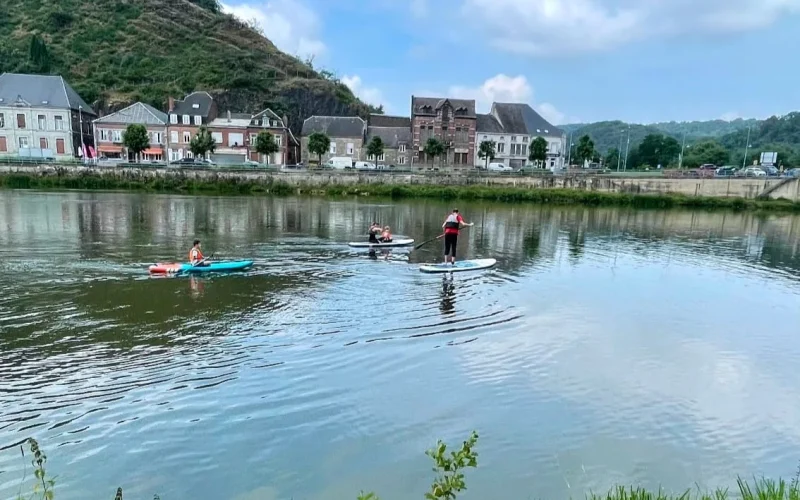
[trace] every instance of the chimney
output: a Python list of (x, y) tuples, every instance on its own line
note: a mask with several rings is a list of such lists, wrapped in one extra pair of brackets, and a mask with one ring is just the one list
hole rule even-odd
[(287, 115), (283, 115), (282, 120), (283, 120), (283, 124), (284, 128), (288, 128), (288, 119)]
[(229, 109), (227, 112), (227, 121), (230, 122), (231, 122), (231, 113)]
[(173, 97), (169, 96), (171, 97), (168, 97), (168, 112), (172, 112), (174, 109), (174, 105), (175, 101)]

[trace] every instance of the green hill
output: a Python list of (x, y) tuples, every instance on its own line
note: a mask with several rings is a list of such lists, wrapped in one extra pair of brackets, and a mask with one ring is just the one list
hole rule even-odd
[(572, 131), (572, 142), (577, 144), (579, 137), (583, 135), (589, 135), (594, 142), (596, 150), (604, 155), (612, 148), (619, 148), (621, 143), (623, 152), (625, 149), (628, 136), (628, 130), (630, 126), (630, 147), (634, 149), (648, 134), (662, 134), (660, 130), (650, 126), (634, 124), (628, 124), (621, 121), (605, 121), (590, 124), (572, 125), (564, 127), (568, 134)]
[(719, 120), (681, 122), (662, 122), (650, 124), (653, 127), (662, 131), (663, 133), (682, 138), (685, 133), (688, 141), (691, 138), (717, 138), (741, 130), (745, 130), (749, 127), (758, 125), (760, 121), (756, 119), (739, 119), (729, 121)]
[(310, 65), (282, 52), (258, 32), (235, 18), (221, 13), (216, 0), (3, 0), (0, 10), (0, 72), (26, 72), (62, 74), (86, 100), (102, 111), (113, 110), (138, 99), (163, 109), (168, 96), (180, 97), (194, 90), (207, 90), (218, 99), (221, 109), (255, 113), (268, 106), (280, 114), (287, 114), (292, 128), (298, 131), (303, 119), (310, 115), (367, 115), (373, 108), (357, 99), (350, 89), (326, 72), (317, 72)]

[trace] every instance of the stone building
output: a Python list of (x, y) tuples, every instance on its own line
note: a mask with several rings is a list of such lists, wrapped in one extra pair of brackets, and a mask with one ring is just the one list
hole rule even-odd
[(411, 119), (407, 117), (391, 116), (376, 114), (371, 114), (369, 120), (364, 150), (366, 155), (366, 149), (373, 137), (379, 137), (384, 145), (384, 154), (376, 159), (368, 155), (367, 161), (375, 162), (377, 166), (386, 166), (393, 165), (398, 168), (410, 168), (412, 164), (412, 146)]
[(367, 124), (361, 117), (312, 116), (303, 122), (301, 134), (301, 158), (306, 165), (315, 164), (319, 161), (318, 155), (310, 153), (308, 149), (309, 136), (314, 133), (323, 133), (330, 138), (330, 150), (324, 154), (321, 159), (322, 164), (326, 163), (331, 157), (349, 157), (356, 161), (362, 158), (362, 151), (367, 130)]

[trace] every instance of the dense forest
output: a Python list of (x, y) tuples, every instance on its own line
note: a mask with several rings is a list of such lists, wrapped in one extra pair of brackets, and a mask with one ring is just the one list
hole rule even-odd
[(113, 110), (139, 99), (163, 109), (169, 96), (181, 97), (194, 90), (207, 90), (218, 98), (222, 107), (241, 112), (254, 112), (270, 107), (280, 114), (287, 114), (293, 129), (298, 130), (303, 119), (310, 115), (366, 115), (375, 109), (356, 98), (349, 88), (328, 72), (316, 71), (311, 64), (280, 51), (253, 26), (222, 13), (217, 0), (2, 0), (0, 11), (0, 71), (62, 74), (83, 97), (101, 111)]

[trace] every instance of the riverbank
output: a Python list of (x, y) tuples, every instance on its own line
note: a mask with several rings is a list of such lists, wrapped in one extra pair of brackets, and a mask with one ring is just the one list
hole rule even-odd
[[(552, 205), (624, 206), (640, 208), (723, 208), (737, 210), (754, 210), (800, 212), (800, 201), (751, 196), (730, 196), (732, 192), (755, 192), (756, 187), (749, 181), (714, 195), (692, 195), (660, 189), (643, 189), (643, 184), (636, 184), (637, 189), (593, 189), (594, 181), (589, 179), (533, 184), (515, 178), (497, 179), (472, 178), (462, 184), (426, 182), (406, 183), (392, 175), (378, 177), (371, 175), (326, 174), (323, 179), (311, 174), (270, 175), (263, 173), (219, 173), (130, 169), (51, 169), (28, 166), (26, 170), (0, 171), (0, 187), (15, 189), (68, 190), (120, 190), (203, 195), (304, 195), (376, 197), (397, 199), (420, 198), (447, 200), (477, 200), (507, 202), (525, 202)], [(650, 184), (657, 181), (649, 179), (637, 182)], [(616, 180), (623, 184), (633, 182), (629, 180)], [(733, 180), (716, 179), (729, 184)]]

